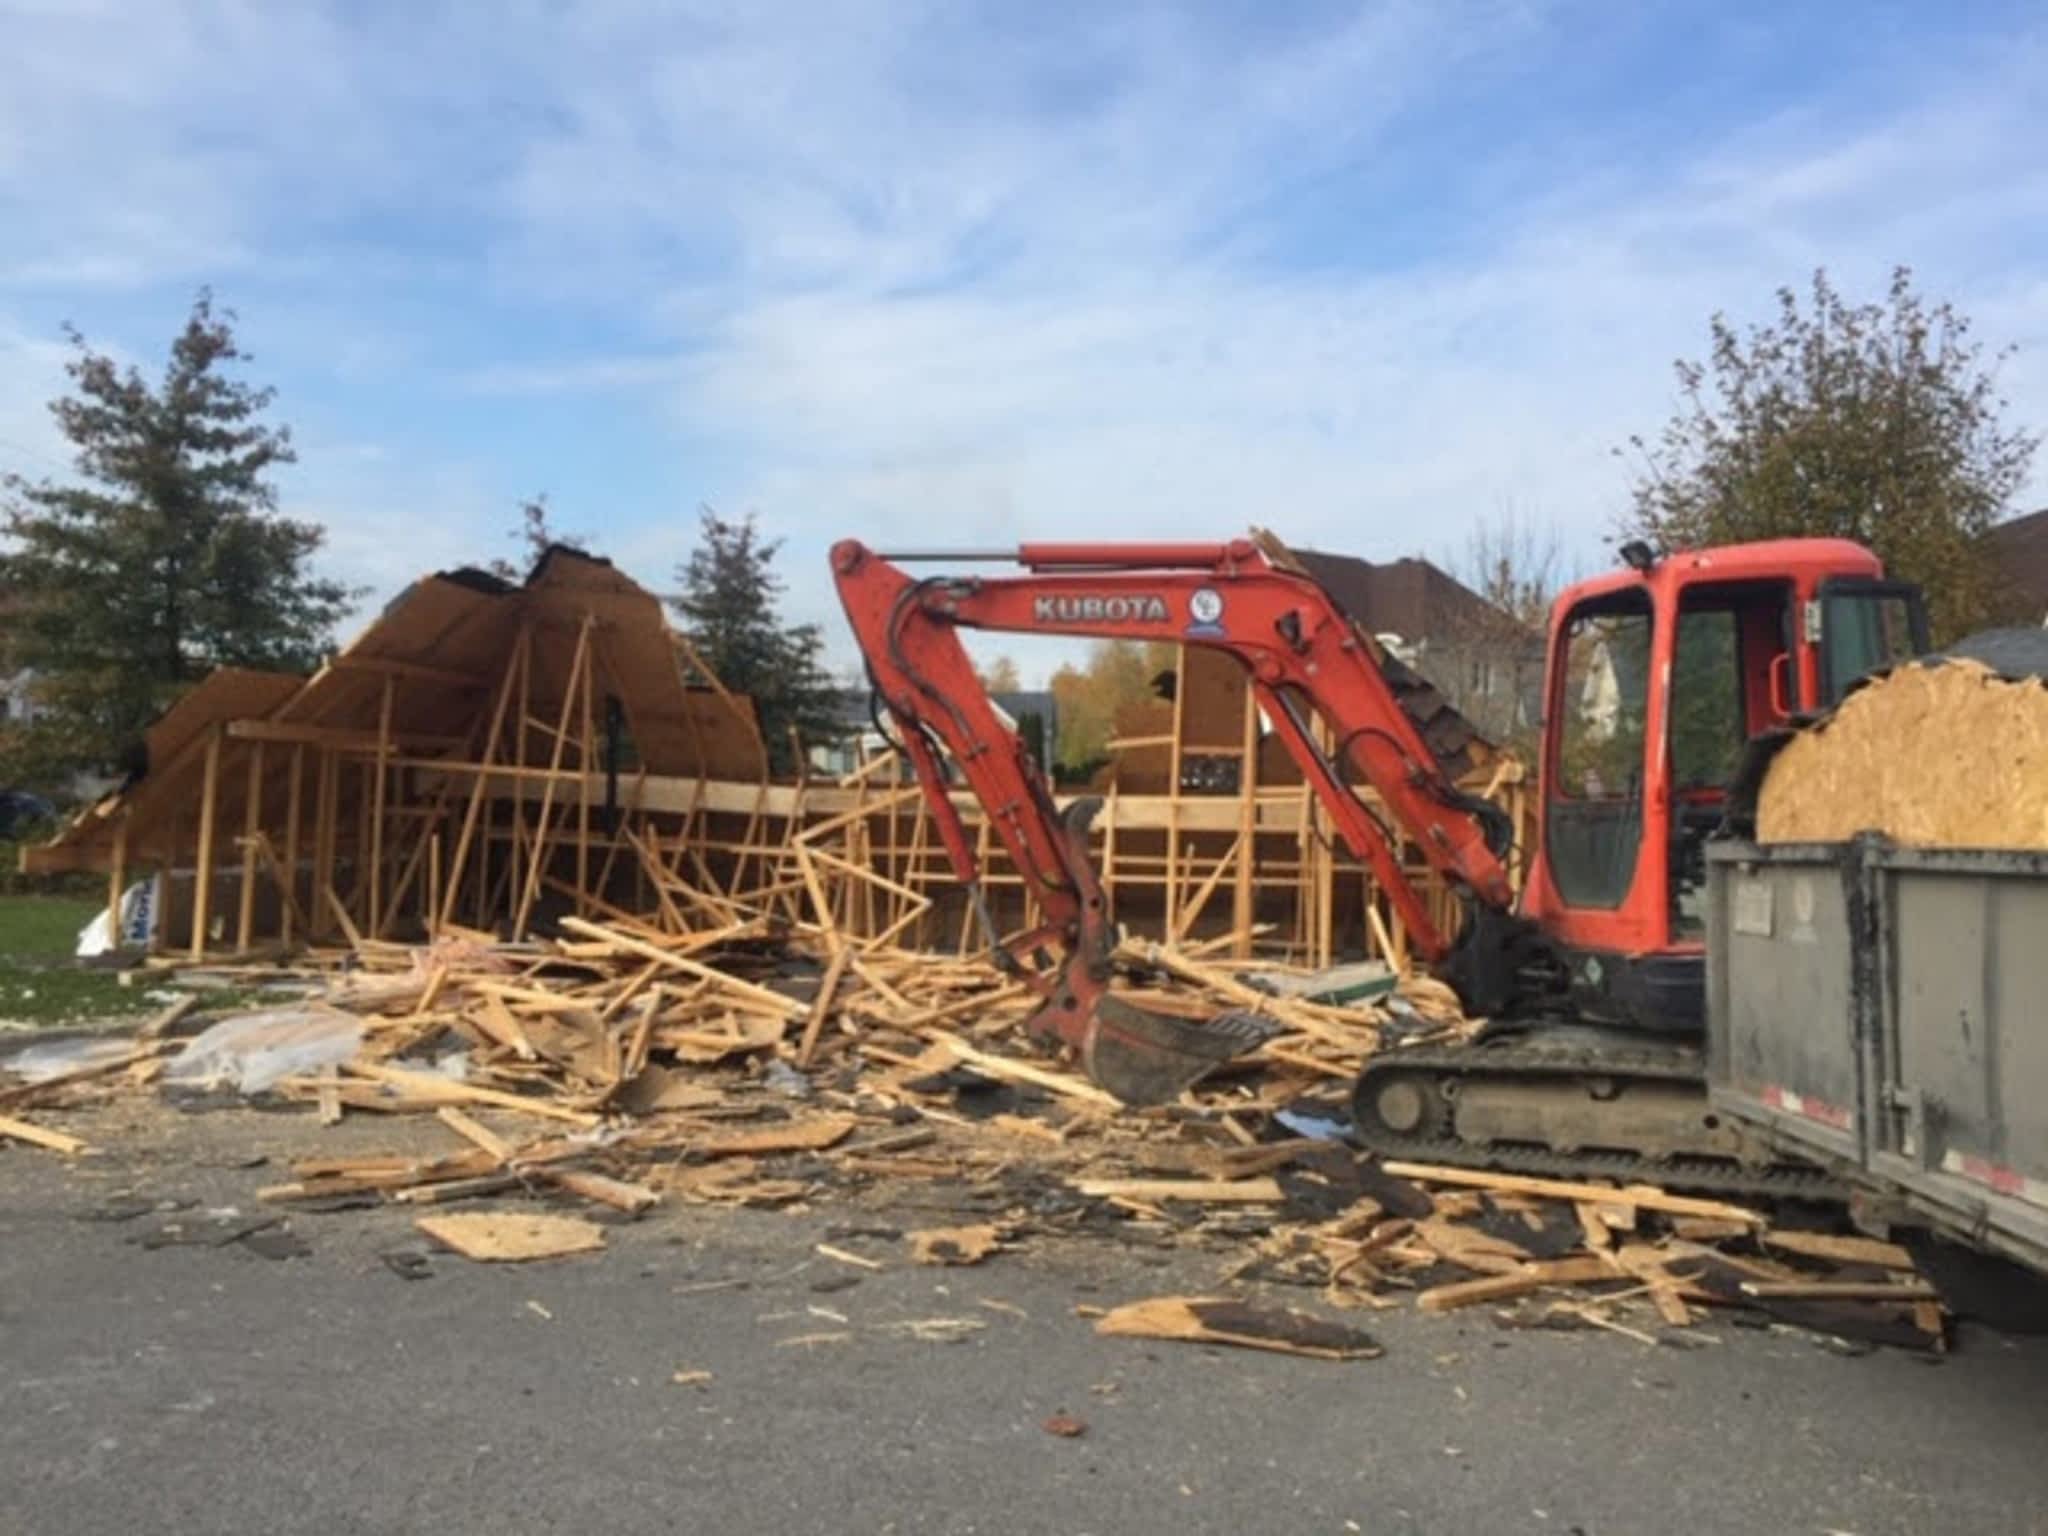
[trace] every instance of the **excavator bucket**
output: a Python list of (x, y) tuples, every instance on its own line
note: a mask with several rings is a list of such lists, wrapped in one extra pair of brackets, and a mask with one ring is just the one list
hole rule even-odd
[(1146, 1009), (1112, 995), (1108, 989), (1109, 956), (1115, 941), (1104, 895), (1088, 857), (1089, 828), (1102, 803), (1099, 797), (1083, 797), (1058, 817), (1065, 868), (1081, 903), (1078, 929), (1051, 994), (1027, 1024), (1027, 1030), (1075, 1048), (1090, 1079), (1125, 1103), (1136, 1107), (1169, 1102), (1219, 1064), (1254, 1048), (1269, 1036), (1268, 1028), (1253, 1016), (1231, 1012), (1211, 1019), (1190, 1019)]
[(1232, 1012), (1207, 1020), (1188, 1019), (1146, 1009), (1111, 994), (1099, 983), (1081, 982), (1047, 1001), (1026, 1028), (1074, 1047), (1089, 1078), (1126, 1104), (1139, 1107), (1167, 1102), (1224, 1062), (1255, 1048), (1271, 1034), (1267, 1025), (1250, 1015)]
[(1100, 996), (1080, 1047), (1082, 1063), (1092, 1080), (1130, 1106), (1167, 1103), (1224, 1062), (1255, 1048), (1269, 1036), (1265, 1026), (1249, 1015), (1229, 1013), (1207, 1020), (1192, 1020), (1144, 1009), (1106, 992)]

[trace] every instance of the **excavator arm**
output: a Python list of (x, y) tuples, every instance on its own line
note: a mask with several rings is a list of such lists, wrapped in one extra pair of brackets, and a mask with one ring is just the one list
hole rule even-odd
[[(1244, 665), (1255, 698), (1352, 853), (1368, 865), (1425, 958), (1444, 961), (1454, 946), (1402, 868), (1396, 830), (1381, 822), (1351, 788), (1351, 773), (1364, 777), (1410, 843), (1469, 900), (1464, 949), (1486, 917), (1505, 918), (1514, 900), (1504, 863), (1509, 831), (1495, 808), (1453, 785), (1391, 688), (1377, 645), (1310, 579), (1247, 538), (1222, 544), (1028, 544), (1006, 554), (880, 554), (847, 540), (831, 551), (835, 580), (881, 705), (896, 723), (956, 872), (971, 894), (1002, 965), (1034, 986), (1044, 999), (1033, 1029), (1076, 1047), (1092, 1076), (1129, 1102), (1166, 1098), (1258, 1038), (1241, 1018), (1200, 1025), (1135, 1010), (1106, 989), (1115, 932), (1086, 844), (1097, 801), (1083, 800), (1060, 815), (1043, 771), (994, 709), (959, 638), (959, 629), (1175, 642), (1222, 649)], [(989, 924), (978, 863), (949, 792), (941, 750), (953, 760), (1045, 917), (1044, 926), (1003, 947)], [(1025, 568), (1021, 575), (911, 577), (900, 565), (923, 560), (997, 560)], [(1052, 970), (1034, 970), (1026, 959), (1050, 951), (1062, 956)], [(1335, 745), (1319, 746), (1311, 714), (1327, 723)]]

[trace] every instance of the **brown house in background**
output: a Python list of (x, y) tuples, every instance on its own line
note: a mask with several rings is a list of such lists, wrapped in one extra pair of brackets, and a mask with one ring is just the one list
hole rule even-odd
[(1425, 559), (1411, 558), (1376, 564), (1359, 558), (1298, 549), (1295, 555), (1347, 613), (1438, 688), (1452, 705), (1492, 740), (1506, 744), (1531, 730), (1540, 716), (1544, 637)]
[(1993, 526), (1989, 535), (1999, 572), (2012, 604), (2015, 622), (2048, 622), (2048, 508)]

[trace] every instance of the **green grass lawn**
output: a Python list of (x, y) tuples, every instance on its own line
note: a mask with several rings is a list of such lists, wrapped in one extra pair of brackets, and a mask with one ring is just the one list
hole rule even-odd
[(122, 987), (114, 970), (82, 968), (72, 959), (78, 932), (101, 908), (99, 903), (61, 896), (0, 895), (0, 1021), (39, 1024), (56, 1024), (144, 1012), (158, 1006), (146, 996), (146, 987)]

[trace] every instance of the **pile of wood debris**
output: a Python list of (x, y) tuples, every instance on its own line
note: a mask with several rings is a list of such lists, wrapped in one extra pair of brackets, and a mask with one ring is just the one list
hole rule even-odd
[[(827, 1197), (887, 1199), (915, 1183), (919, 1205), (956, 1209), (960, 1224), (906, 1235), (915, 1262), (970, 1264), (1035, 1237), (1068, 1236), (1215, 1250), (1220, 1283), (1251, 1279), (1310, 1287), (1337, 1307), (1503, 1308), (1521, 1325), (1605, 1328), (1647, 1340), (1690, 1328), (1707, 1308), (1731, 1308), (1844, 1336), (1938, 1348), (1942, 1316), (1902, 1250), (1862, 1238), (1772, 1229), (1756, 1211), (1643, 1186), (1616, 1187), (1364, 1160), (1313, 1123), (1386, 1036), (1454, 1039), (1466, 1026), (1445, 988), (1414, 978), (1377, 1005), (1307, 1002), (1274, 966), (1143, 944), (1127, 950), (1120, 986), (1147, 1007), (1196, 1014), (1232, 1007), (1263, 1013), (1280, 1031), (1257, 1052), (1168, 1107), (1131, 1112), (1023, 1039), (1032, 995), (984, 961), (817, 940), (759, 918), (683, 934), (622, 918), (602, 923), (567, 917), (556, 941), (511, 947), (459, 930), (424, 948), (364, 943), (327, 961), (314, 997), (192, 1035), (193, 1020), (156, 1019), (125, 1049), (44, 1081), (0, 1088), (0, 1133), (73, 1155), (88, 1149), (59, 1128), (18, 1115), (90, 1093), (154, 1085), (198, 1092), (179, 1065), (227, 1030), (245, 1051), (324, 1040), (329, 1061), (267, 1079), (265, 1092), (309, 1104), (327, 1122), (352, 1114), (436, 1116), (448, 1133), (445, 1153), (303, 1159), (260, 1197), (286, 1211), (391, 1203), (417, 1207), (429, 1237), (475, 1259), (530, 1258), (602, 1247), (602, 1227), (534, 1204), (587, 1206), (612, 1221), (666, 1201), (792, 1208)], [(1238, 1301), (1157, 1297), (1101, 1318), (1104, 1331), (1190, 1338), (1344, 1355), (1310, 1325), (1264, 1329)], [(439, 1209), (485, 1199), (496, 1209)]]

